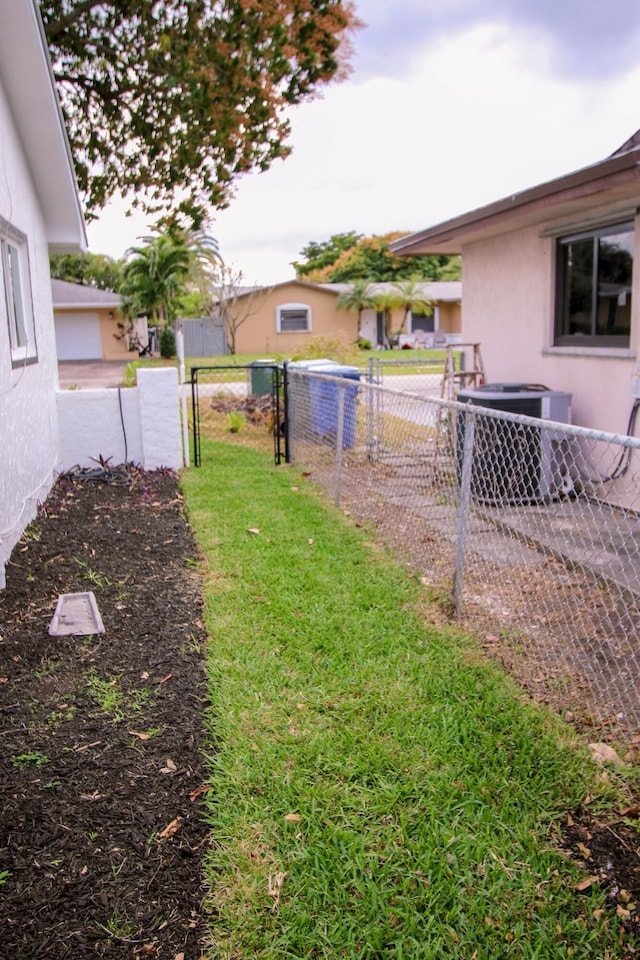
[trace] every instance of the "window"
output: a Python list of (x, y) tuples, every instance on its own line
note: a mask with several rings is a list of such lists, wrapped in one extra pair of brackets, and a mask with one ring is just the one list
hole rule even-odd
[(412, 311), (411, 312), (411, 333), (423, 332), (432, 333), (435, 329), (435, 318), (433, 310), (430, 315), (422, 314)]
[(308, 305), (296, 303), (290, 303), (278, 307), (276, 313), (276, 324), (278, 333), (286, 333), (311, 332), (311, 310)]
[(563, 238), (557, 240), (557, 293), (555, 345), (611, 346), (628, 347), (630, 338), (632, 277), (633, 273), (634, 234), (633, 223), (627, 222)]
[(29, 267), (26, 237), (5, 221), (0, 218), (0, 263), (3, 277), (5, 306), (8, 323), (12, 362), (16, 364), (27, 361), (34, 362), (37, 357), (34, 329)]

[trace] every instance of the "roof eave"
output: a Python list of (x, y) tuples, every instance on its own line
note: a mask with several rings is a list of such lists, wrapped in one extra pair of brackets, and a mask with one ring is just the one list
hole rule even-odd
[(23, 148), (43, 214), (45, 233), (50, 253), (86, 252), (88, 246), (85, 225), (68, 138), (57, 93), (42, 22), (36, 0), (20, 3), (10, 0), (0, 0), (0, 21), (4, 25), (0, 35), (0, 77)]

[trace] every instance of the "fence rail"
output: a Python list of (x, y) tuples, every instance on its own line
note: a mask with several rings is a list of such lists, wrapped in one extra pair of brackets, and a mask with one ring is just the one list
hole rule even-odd
[(640, 471), (640, 439), (608, 434), (378, 385), (290, 370), (288, 377), (288, 430), (290, 459), (310, 473), (334, 501), (359, 520), (373, 524), (381, 538), (397, 552), (448, 614), (481, 640), (484, 651), (502, 663), (529, 693), (549, 704), (582, 727), (632, 742), (640, 733)]

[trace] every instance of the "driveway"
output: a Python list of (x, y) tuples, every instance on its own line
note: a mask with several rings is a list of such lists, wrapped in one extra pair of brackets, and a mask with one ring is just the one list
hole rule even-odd
[(62, 390), (71, 387), (79, 389), (98, 389), (121, 386), (123, 381), (126, 362), (122, 361), (109, 361), (89, 360), (87, 361), (62, 361), (58, 363), (59, 385)]

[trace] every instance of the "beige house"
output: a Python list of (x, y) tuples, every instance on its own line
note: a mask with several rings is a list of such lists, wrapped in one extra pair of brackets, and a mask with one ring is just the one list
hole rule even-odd
[(640, 270), (634, 268), (635, 245), (640, 226), (640, 131), (609, 157), (593, 165), (398, 240), (391, 247), (398, 254), (462, 254), (464, 293), (462, 328), (464, 341), (480, 342), (488, 381), (537, 383), (572, 394), (572, 421), (579, 425), (626, 434), (635, 401), (640, 333)]
[(146, 319), (137, 319), (132, 331), (123, 336), (125, 325), (120, 311), (121, 299), (117, 293), (52, 278), (51, 283), (57, 353), (59, 361), (102, 359), (106, 361), (122, 360), (127, 361), (138, 357), (138, 345), (145, 347), (148, 342)]
[[(340, 309), (337, 304), (340, 294), (349, 289), (349, 284), (313, 284), (298, 280), (291, 280), (269, 288), (251, 288), (237, 296), (232, 308), (236, 315), (235, 352), (290, 357), (301, 353), (312, 338), (338, 336), (355, 342), (358, 332), (358, 316), (356, 311)], [(434, 339), (441, 343), (459, 341), (461, 320), (461, 283), (451, 281), (420, 284), (423, 294), (434, 304), (431, 316), (409, 315), (403, 330), (404, 341), (411, 345), (432, 345)], [(381, 312), (371, 309), (363, 311), (360, 330), (362, 337), (371, 341), (372, 345), (385, 344), (384, 318)], [(400, 328), (404, 315), (404, 310), (395, 310), (389, 327), (394, 331)], [(373, 292), (381, 294), (393, 287), (392, 283), (372, 283)]]

